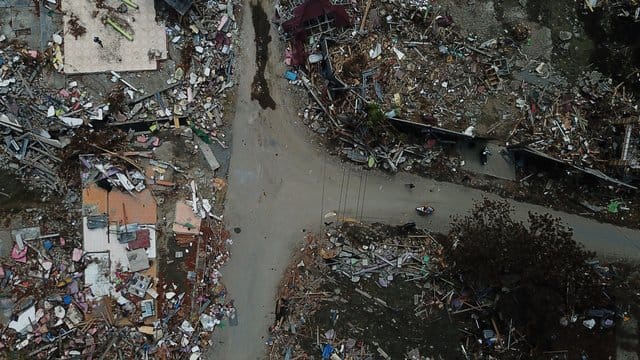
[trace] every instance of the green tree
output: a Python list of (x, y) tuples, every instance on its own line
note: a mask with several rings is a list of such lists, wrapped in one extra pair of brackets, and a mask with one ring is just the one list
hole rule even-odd
[(379, 105), (375, 103), (370, 103), (366, 105), (367, 119), (367, 124), (369, 127), (374, 129), (382, 125), (384, 120), (385, 120), (385, 116), (381, 109)]
[(597, 282), (588, 262), (595, 254), (586, 250), (574, 240), (572, 230), (563, 224), (559, 218), (554, 218), (548, 214), (529, 213), (527, 223), (512, 219), (513, 210), (506, 201), (493, 201), (486, 198), (476, 203), (469, 214), (453, 218), (448, 253), (452, 268), (469, 285), (476, 288), (493, 287), (502, 293), (496, 309), (508, 318), (516, 319), (532, 331), (542, 335), (547, 328), (558, 324), (559, 317), (576, 309), (590, 305), (598, 298)]

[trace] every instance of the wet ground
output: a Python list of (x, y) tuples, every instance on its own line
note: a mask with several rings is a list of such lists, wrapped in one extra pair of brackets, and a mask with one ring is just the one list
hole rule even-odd
[[(524, 25), (529, 31), (528, 37), (519, 43), (522, 52), (532, 59), (548, 63), (553, 68), (560, 71), (569, 81), (575, 80), (584, 70), (597, 70), (619, 82), (633, 74), (640, 66), (640, 22), (635, 22), (631, 19), (619, 16), (621, 10), (609, 13), (603, 10), (604, 1), (592, 12), (586, 9), (583, 1), (565, 0), (547, 1), (519, 0), (471, 1), (464, 5), (452, 0), (443, 0), (441, 4), (446, 7), (463, 33), (478, 35), (481, 41), (497, 37), (517, 25)], [(560, 32), (570, 33), (570, 38), (566, 40), (561, 39)], [(640, 83), (636, 82), (635, 88), (640, 90)]]
[[(423, 356), (430, 356), (435, 358), (439, 355), (446, 359), (456, 359), (459, 354), (459, 342), (462, 333), (457, 328), (467, 326), (457, 318), (450, 319), (444, 309), (433, 311), (428, 318), (414, 316), (416, 306), (413, 303), (413, 295), (423, 291), (413, 282), (396, 281), (388, 288), (380, 288), (371, 279), (357, 286), (372, 296), (382, 299), (393, 309), (382, 307), (353, 290), (356, 286), (344, 277), (329, 275), (330, 283), (322, 290), (336, 294), (335, 300), (325, 302), (319, 311), (310, 317), (306, 330), (312, 330), (317, 327), (324, 330), (333, 328), (341, 339), (352, 338), (369, 344), (379, 343), (381, 348), (393, 359), (403, 359), (409, 350), (417, 348)], [(302, 338), (303, 348), (310, 354), (318, 353), (314, 338)], [(337, 321), (332, 322), (332, 310), (339, 315)]]
[[(586, 9), (583, 2), (570, 0), (542, 1), (530, 1), (525, 2), (528, 19), (551, 29), (554, 46), (551, 64), (573, 81), (584, 70), (597, 70), (619, 82), (640, 68), (640, 23), (628, 18), (621, 17), (616, 13), (607, 13), (601, 5), (592, 12)], [(559, 36), (560, 31), (570, 32), (573, 36), (567, 41), (563, 41)], [(505, 0), (502, 4), (506, 7), (517, 0)], [(640, 90), (640, 86), (635, 87)]]
[(9, 210), (15, 211), (36, 206), (42, 203), (41, 196), (37, 191), (30, 189), (25, 185), (18, 181), (16, 176), (11, 172), (3, 169), (0, 173), (0, 211)]
[[(591, 53), (590, 60), (600, 71), (611, 76), (618, 82), (631, 79), (634, 73), (637, 74), (640, 69), (640, 22), (634, 22), (630, 19), (613, 17), (608, 20), (603, 14), (601, 10), (582, 16), (588, 36), (594, 40), (595, 48)], [(636, 81), (628, 81), (636, 91), (640, 91), (640, 82)]]
[[(581, 21), (579, 8), (582, 7), (582, 3), (577, 2), (570, 0), (560, 0), (556, 1), (526, 1), (526, 10), (529, 20), (540, 24), (551, 29), (552, 39), (554, 46), (550, 64), (556, 69), (566, 76), (570, 81), (574, 80), (584, 71), (592, 65), (592, 54), (595, 49), (595, 41), (587, 35), (585, 24)], [(562, 30), (571, 33), (572, 37), (567, 41), (562, 41), (559, 34)]]
[(269, 92), (269, 86), (265, 77), (265, 69), (267, 61), (269, 57), (269, 50), (268, 46), (271, 40), (270, 31), (271, 27), (266, 13), (261, 2), (257, 4), (251, 4), (251, 12), (253, 25), (255, 29), (255, 40), (256, 56), (255, 54), (256, 72), (252, 85), (251, 100), (257, 100), (262, 109), (270, 108), (275, 111), (276, 104)]
[[(460, 346), (464, 345), (469, 353), (479, 350), (473, 337), (479, 337), (483, 329), (492, 328), (491, 318), (503, 329), (510, 322), (516, 330), (509, 337), (503, 332), (506, 347), (511, 344), (507, 351), (484, 347), (485, 356), (492, 353), (499, 359), (579, 359), (583, 353), (590, 359), (615, 359), (617, 338), (622, 340), (622, 345), (632, 355), (638, 346), (632, 339), (637, 329), (628, 327), (634, 322), (636, 303), (633, 287), (628, 284), (633, 269), (621, 264), (609, 267), (614, 275), (601, 280), (608, 285), (597, 290), (609, 294), (621, 311), (614, 328), (587, 328), (582, 325), (583, 315), (578, 321), (562, 326), (558, 320), (563, 316), (562, 311), (534, 314), (527, 300), (513, 296), (517, 291), (502, 293), (492, 301), (494, 294), (476, 289), (468, 302), (489, 305), (480, 311), (456, 311), (450, 301), (439, 302), (431, 299), (438, 299), (450, 290), (455, 290), (453, 298), (458, 298), (464, 288), (458, 277), (447, 270), (440, 272), (434, 266), (425, 272), (433, 274), (433, 279), (410, 281), (398, 273), (384, 287), (380, 286), (378, 278), (384, 275), (374, 273), (371, 278), (362, 277), (356, 284), (347, 276), (332, 268), (334, 260), (323, 260), (309, 244), (291, 263), (278, 294), (285, 298), (286, 310), (279, 315), (289, 314), (288, 320), (276, 323), (277, 329), (269, 339), (277, 344), (270, 348), (270, 359), (280, 359), (278, 351), (297, 345), (302, 347), (293, 353), (300, 356), (302, 349), (306, 354), (319, 355), (316, 332), (323, 343), (325, 331), (331, 329), (335, 330), (334, 344), (348, 343), (347, 339), (355, 339), (357, 346), (369, 346), (370, 353), (378, 345), (393, 359), (407, 358), (406, 353), (412, 349), (418, 349), (421, 355), (436, 359), (464, 359)], [(350, 223), (342, 226), (342, 234), (356, 247), (376, 242), (379, 249), (385, 243), (409, 245), (411, 240), (382, 240), (387, 236), (397, 236), (394, 229)], [(427, 311), (416, 314), (415, 296), (423, 297)], [(541, 327), (525, 319), (550, 319), (546, 326)], [(356, 288), (386, 303), (388, 307), (365, 297)], [(440, 263), (438, 252), (434, 252), (430, 261), (436, 264)], [(294, 335), (288, 332), (288, 321), (296, 324)], [(605, 307), (594, 296), (592, 305), (596, 308)], [(625, 310), (634, 315), (623, 322), (622, 314)], [(434, 234), (438, 242), (446, 242), (446, 237)], [(540, 296), (543, 301), (561, 301), (550, 297)], [(520, 333), (528, 333), (525, 341), (520, 337)], [(301, 316), (300, 309), (308, 309)], [(302, 260), (304, 268), (298, 267)]]

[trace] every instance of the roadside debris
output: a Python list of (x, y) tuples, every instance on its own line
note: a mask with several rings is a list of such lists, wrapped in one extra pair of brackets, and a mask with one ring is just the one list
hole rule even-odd
[[(59, 52), (58, 35), (50, 43), (50, 47), (44, 52), (33, 50), (18, 42), (9, 42), (0, 52), (0, 127), (3, 137), (0, 165), (15, 170), (24, 181), (53, 192), (64, 191), (67, 186), (66, 179), (60, 177), (61, 151), (70, 144), (78, 128), (87, 126), (102, 128), (106, 125), (115, 129), (153, 132), (163, 128), (189, 127), (205, 143), (227, 148), (223, 129), (225, 116), (226, 92), (233, 87), (234, 59), (233, 42), (237, 29), (234, 2), (216, 3), (209, 2), (204, 6), (210, 10), (202, 17), (191, 16), (192, 25), (186, 28), (176, 25), (165, 27), (173, 48), (184, 53), (180, 64), (168, 59), (166, 66), (170, 76), (165, 81), (167, 86), (155, 89), (142, 86), (129, 76), (111, 70), (112, 83), (122, 83), (124, 87), (115, 86), (107, 99), (96, 98), (91, 90), (75, 79), (60, 88), (50, 88), (45, 75), (51, 70), (51, 59)], [(73, 36), (83, 36), (83, 29), (72, 15), (69, 25)], [(204, 150), (208, 160), (216, 158)]]
[[(414, 223), (397, 226), (345, 222), (328, 228), (320, 236), (309, 235), (301, 252), (287, 270), (279, 291), (271, 334), (267, 341), (269, 359), (305, 357), (332, 359), (402, 358), (417, 359), (452, 358), (484, 359), (527, 356), (538, 352), (544, 356), (554, 353), (573, 353), (578, 349), (603, 355), (615, 350), (615, 337), (609, 328), (629, 318), (625, 310), (603, 307), (598, 303), (586, 311), (557, 317), (559, 327), (564, 333), (556, 333), (559, 338), (540, 348), (535, 348), (527, 329), (518, 319), (502, 318), (506, 304), (492, 288), (480, 289), (466, 286), (447, 261), (446, 237), (418, 229)], [(597, 260), (590, 264), (593, 273), (589, 275), (601, 279), (605, 292), (621, 274), (614, 271), (619, 267), (601, 265)], [(598, 337), (598, 344), (589, 347), (594, 335)]]
[[(368, 17), (361, 18), (362, 7), (324, 2), (318, 6), (326, 12), (337, 14), (339, 20), (323, 22), (321, 12), (301, 11), (311, 7), (308, 1), (292, 7), (276, 1), (278, 29), (289, 44), (285, 57), (292, 65), (286, 76), (291, 82), (300, 77), (323, 112), (318, 113), (312, 105), (305, 109), (305, 120), (318, 121), (326, 117), (325, 127), (330, 127), (329, 136), (373, 158), (387, 170), (396, 171), (398, 166), (390, 166), (386, 160), (409, 145), (396, 130), (403, 124), (411, 125), (418, 144), (428, 137), (462, 139), (477, 138), (495, 138), (514, 148), (527, 147), (565, 163), (589, 169), (594, 168), (609, 174), (618, 174), (616, 169), (639, 170), (640, 166), (636, 154), (630, 154), (629, 142), (639, 137), (634, 125), (639, 121), (634, 94), (623, 91), (625, 83), (617, 84), (597, 71), (586, 71), (573, 85), (553, 69), (551, 64), (528, 58), (520, 52), (518, 42), (507, 36), (491, 39), (461, 36), (451, 24), (454, 20), (435, 3), (428, 1), (412, 2), (360, 3)], [(486, 104), (495, 99), (504, 103), (501, 118), (483, 119), (482, 112)], [(360, 32), (349, 32), (349, 25), (361, 20)], [(421, 154), (410, 153), (406, 163), (420, 160)], [(618, 137), (620, 141), (612, 153), (610, 146)]]
[[(209, 268), (201, 279), (205, 287), (197, 292), (196, 308), (192, 308), (193, 304), (184, 303), (186, 287), (159, 283), (157, 276), (136, 269), (109, 271), (109, 255), (102, 257), (97, 253), (80, 251), (57, 234), (42, 234), (36, 229), (21, 229), (16, 235), (13, 261), (2, 260), (3, 292), (11, 295), (2, 299), (3, 325), (8, 327), (3, 333), (3, 351), (15, 351), (39, 358), (70, 358), (78, 355), (95, 356), (109, 354), (139, 358), (154, 354), (168, 356), (175, 350), (188, 348), (192, 351), (203, 345), (199, 332), (212, 332), (215, 326), (234, 314), (233, 304), (224, 300), (224, 288), (220, 285), (216, 268), (221, 265), (223, 253), (207, 253)], [(188, 320), (175, 319), (176, 313), (181, 317), (191, 315), (208, 320), (206, 326), (194, 325), (197, 331), (190, 327)], [(205, 242), (217, 247), (215, 239), (205, 237)], [(104, 288), (111, 288), (107, 294), (99, 293)], [(209, 235), (219, 232), (211, 228)], [(31, 230), (34, 235), (22, 236)], [(117, 339), (118, 347), (111, 349)]]
[[(635, 145), (640, 136), (636, 93), (630, 90), (633, 78), (619, 83), (595, 70), (584, 71), (575, 81), (570, 81), (547, 60), (526, 55), (528, 32), (522, 30), (520, 39), (512, 30), (489, 38), (461, 34), (454, 18), (447, 12), (442, 3), (430, 1), (360, 2), (318, 2), (314, 8), (310, 1), (292, 2), (274, 1), (277, 14), (275, 25), (288, 46), (282, 58), (289, 67), (285, 77), (293, 87), (299, 86), (309, 93), (309, 103), (299, 112), (304, 122), (314, 131), (330, 139), (345, 158), (368, 167), (376, 167), (391, 172), (424, 169), (424, 173), (437, 174), (445, 170), (449, 177), (459, 168), (463, 171), (460, 156), (451, 144), (481, 143), (491, 141), (501, 145), (525, 176), (532, 164), (547, 164), (558, 172), (566, 172), (586, 183), (593, 179), (620, 191), (636, 193), (640, 158)], [(573, 34), (561, 33), (563, 40)], [(333, 14), (331, 20), (322, 14)]]
[(192, 229), (188, 242), (184, 242), (176, 235), (177, 245), (187, 252), (185, 278), (179, 284), (161, 273), (166, 261), (159, 258), (159, 241), (167, 241), (158, 231), (160, 225), (157, 205), (152, 190), (160, 196), (165, 190), (154, 181), (160, 181), (159, 175), (145, 176), (158, 170), (167, 177), (169, 166), (163, 169), (161, 161), (147, 158), (144, 153), (129, 151), (128, 155), (112, 154), (81, 156), (83, 189), (82, 200), (83, 240), (63, 238), (59, 233), (42, 233), (40, 227), (17, 229), (12, 232), (14, 244), (10, 259), (0, 259), (3, 293), (7, 294), (2, 303), (4, 326), (3, 345), (6, 349), (42, 358), (69, 358), (79, 355), (91, 357), (118, 356), (141, 358), (151, 356), (171, 358), (180, 353), (200, 354), (209, 344), (208, 333), (225, 324), (237, 324), (233, 301), (229, 301), (218, 271), (230, 254), (226, 248), (231, 236), (214, 212), (215, 199), (200, 194), (193, 180), (189, 183), (180, 182), (191, 200), (176, 202), (177, 208), (185, 207), (171, 224)]
[[(1, 351), (37, 358), (128, 358), (197, 359), (211, 344), (211, 334), (222, 327), (238, 325), (235, 307), (226, 290), (219, 271), (230, 255), (228, 247), (232, 240), (222, 221), (222, 206), (226, 191), (225, 173), (228, 160), (225, 132), (234, 80), (237, 1), (196, 1), (198, 11), (184, 11), (185, 17), (179, 24), (157, 23), (152, 1), (126, 1), (117, 9), (103, 2), (95, 3), (97, 9), (110, 15), (103, 19), (110, 36), (95, 32), (84, 13), (69, 14), (69, 19), (61, 24), (66, 30), (55, 33), (45, 50), (37, 50), (18, 40), (1, 38), (0, 60), (0, 165), (42, 195), (43, 209), (18, 209), (22, 219), (34, 227), (15, 227), (14, 219), (6, 219), (13, 231), (11, 239), (10, 254), (0, 259), (0, 324), (2, 328)], [(138, 47), (140, 39), (155, 33), (134, 33), (126, 21), (152, 21), (162, 36), (151, 40), (169, 44), (167, 48), (146, 49), (140, 62), (161, 60), (156, 71), (142, 75), (130, 72), (126, 60), (112, 71), (96, 70), (98, 74), (68, 75), (83, 72), (64, 61), (63, 50), (69, 55), (82, 40), (92, 45), (95, 61), (118, 61), (118, 51), (114, 51), (114, 35)], [(48, 217), (64, 218), (57, 228)], [(171, 19), (173, 15), (158, 13), (158, 19)], [(61, 204), (57, 207), (45, 201), (53, 199)], [(60, 213), (49, 216), (44, 209)], [(177, 56), (168, 59), (168, 50)]]

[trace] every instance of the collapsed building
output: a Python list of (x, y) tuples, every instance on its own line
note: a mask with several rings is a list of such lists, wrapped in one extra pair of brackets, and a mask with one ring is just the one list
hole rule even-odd
[[(29, 3), (0, 3), (0, 171), (25, 182), (39, 199), (33, 204), (19, 204), (0, 230), (0, 248), (10, 250), (0, 256), (0, 350), (21, 357), (48, 358), (198, 358), (211, 343), (210, 334), (220, 326), (237, 324), (233, 302), (228, 298), (219, 270), (230, 256), (227, 246), (231, 240), (220, 215), (226, 184), (217, 154), (227, 150), (225, 118), (226, 94), (233, 86), (237, 1), (166, 1), (180, 14), (189, 14), (188, 26), (169, 20), (175, 15), (157, 12), (153, 0), (88, 2), (65, 0)], [(193, 2), (207, 11), (199, 16), (188, 11)]]
[(308, 0), (304, 1), (277, 1), (275, 25), (289, 45), (284, 54), (285, 63), (294, 69), (286, 78), (307, 88), (317, 103), (326, 122), (313, 121), (313, 129), (343, 142), (343, 146), (355, 149), (364, 163), (371, 158), (388, 170), (395, 170), (400, 163), (389, 164), (388, 158), (393, 158), (406, 143), (384, 130), (389, 125), (417, 137), (419, 142), (432, 138), (453, 141), (480, 142), (498, 142), (514, 158), (556, 163), (568, 171), (581, 173), (627, 189), (636, 189), (639, 177), (640, 117), (635, 93), (625, 90), (625, 82), (617, 83), (597, 71), (586, 71), (572, 84), (548, 62), (522, 46), (523, 41), (537, 41), (536, 28), (522, 23), (495, 37), (486, 39), (474, 34), (462, 34), (456, 26), (455, 19), (438, 4), (431, 1), (353, 2)]

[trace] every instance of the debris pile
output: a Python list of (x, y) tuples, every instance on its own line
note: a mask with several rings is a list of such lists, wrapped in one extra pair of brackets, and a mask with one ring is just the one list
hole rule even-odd
[(190, 26), (186, 28), (176, 24), (167, 28), (168, 39), (181, 54), (182, 62), (168, 61), (166, 70), (169, 76), (164, 87), (151, 92), (141, 91), (131, 84), (124, 90), (127, 100), (121, 104), (120, 111), (116, 116), (120, 121), (119, 125), (146, 123), (150, 126), (157, 121), (168, 126), (178, 126), (182, 123), (188, 123), (199, 136), (205, 137), (207, 143), (214, 141), (224, 148), (227, 148), (222, 130), (225, 107), (226, 91), (234, 86), (234, 37), (237, 33), (237, 24), (235, 20), (235, 2), (209, 2), (204, 5), (207, 10), (202, 16), (190, 15)]
[[(301, 112), (307, 124), (315, 131), (339, 141), (350, 159), (393, 171), (398, 171), (398, 162), (391, 166), (388, 159), (396, 157), (406, 148), (406, 164), (421, 160), (428, 151), (424, 145), (429, 139), (450, 140), (496, 139), (515, 152), (526, 150), (529, 156), (550, 159), (623, 186), (614, 180), (640, 170), (635, 143), (640, 139), (637, 99), (633, 91), (625, 91), (625, 82), (618, 83), (596, 71), (587, 71), (573, 85), (549, 63), (526, 55), (521, 48), (528, 36), (527, 30), (506, 32), (490, 39), (482, 39), (475, 35), (462, 36), (453, 17), (436, 3), (430, 1), (360, 2), (356, 5), (325, 1), (312, 6), (310, 1), (290, 3), (288, 7), (277, 1), (278, 29), (289, 44), (283, 58), (292, 67), (284, 75), (291, 83), (303, 85), (311, 95), (312, 103)], [(499, 111), (490, 110), (499, 103)], [(419, 147), (409, 150), (412, 143)], [(327, 19), (326, 12), (335, 15)]]
[[(15, 230), (12, 234), (15, 242), (10, 259), (3, 259), (0, 268), (3, 296), (1, 301), (3, 334), (2, 339), (3, 351), (14, 351), (38, 358), (72, 358), (79, 355), (92, 356), (107, 354), (138, 358), (157, 353), (167, 358), (173, 358), (170, 354), (187, 349), (191, 353), (199, 353), (208, 340), (205, 335), (226, 319), (235, 322), (235, 310), (232, 302), (226, 302), (224, 286), (220, 284), (218, 270), (228, 255), (224, 247), (225, 242), (217, 240), (226, 233), (218, 228), (210, 228), (207, 224), (206, 230), (211, 235), (203, 240), (208, 249), (200, 255), (206, 264), (197, 276), (198, 288), (194, 293), (197, 297), (195, 304), (184, 303), (187, 288), (183, 286), (160, 284), (158, 278), (142, 273), (149, 265), (148, 258), (145, 269), (136, 268), (131, 257), (128, 270), (120, 269), (109, 275), (109, 256), (102, 257), (95, 253), (86, 252), (57, 234), (42, 234), (38, 227)], [(195, 316), (201, 323), (190, 325), (189, 316)], [(109, 288), (111, 293), (98, 296), (100, 289)], [(99, 219), (91, 219), (93, 228), (101, 224)]]
[(190, 12), (188, 28), (177, 25), (165, 27), (172, 47), (181, 54), (179, 62), (168, 60), (154, 76), (167, 75), (164, 87), (149, 89), (139, 83), (138, 77), (113, 71), (108, 74), (112, 83), (103, 86), (112, 88), (107, 94), (95, 94), (95, 89), (85, 88), (79, 80), (70, 80), (62, 87), (52, 88), (48, 74), (59, 61), (61, 36), (55, 33), (47, 51), (30, 50), (26, 44), (7, 40), (0, 54), (0, 130), (3, 136), (0, 166), (11, 168), (25, 181), (55, 193), (66, 189), (67, 184), (59, 173), (59, 166), (65, 159), (60, 155), (72, 141), (78, 128), (87, 126), (103, 128), (106, 124), (115, 130), (154, 132), (162, 128), (178, 128), (185, 125), (207, 144), (216, 143), (224, 149), (228, 148), (223, 130), (226, 105), (230, 102), (225, 93), (234, 86), (234, 42), (238, 30), (235, 16), (238, 9), (235, 1), (209, 2), (203, 5), (207, 10), (201, 17)]
[[(229, 300), (219, 270), (228, 259), (231, 238), (222, 221), (221, 211), (226, 189), (225, 173), (215, 174), (221, 166), (213, 150), (227, 150), (225, 120), (232, 97), (227, 96), (234, 86), (235, 44), (237, 40), (239, 1), (196, 1), (192, 12), (186, 8), (179, 24), (166, 25), (154, 20), (153, 2), (138, 3), (126, 1), (117, 9), (99, 0), (95, 8), (108, 15), (97, 30), (83, 8), (61, 23), (68, 31), (55, 32), (45, 51), (32, 50), (32, 45), (1, 37), (0, 64), (0, 167), (12, 169), (24, 182), (55, 197), (67, 193), (62, 205), (75, 210), (64, 215), (73, 229), (52, 229), (53, 222), (40, 221), (41, 227), (14, 230), (11, 256), (0, 260), (2, 349), (37, 358), (198, 358), (210, 343), (210, 335), (216, 328), (237, 323), (233, 301)], [(150, 40), (164, 44), (167, 35), (167, 48), (148, 50), (149, 61), (158, 70), (141, 74), (125, 67), (132, 64), (121, 59), (117, 71), (96, 71), (76, 78), (79, 68), (62, 64), (80, 64), (87, 50), (75, 51), (83, 40), (95, 46), (95, 62), (119, 60), (118, 51), (108, 37), (95, 37), (95, 30), (123, 39), (125, 46), (136, 46), (132, 38), (152, 37), (159, 26), (161, 36)], [(149, 34), (136, 33), (118, 18), (153, 24)], [(62, 41), (74, 62), (62, 56)], [(33, 210), (35, 217), (48, 214)]]
[[(329, 359), (405, 358), (414, 359), (452, 358), (483, 359), (525, 356), (532, 351), (547, 351), (547, 347), (535, 349), (524, 325), (517, 319), (503, 318), (499, 309), (505, 306), (499, 289), (488, 287), (483, 289), (466, 286), (446, 261), (445, 238), (417, 228), (411, 223), (401, 226), (346, 223), (329, 228), (320, 236), (309, 235), (302, 251), (287, 270), (279, 291), (275, 322), (267, 342), (270, 359), (305, 357)], [(563, 339), (554, 345), (563, 346), (569, 344), (570, 348), (554, 350), (543, 354), (574, 352), (581, 347), (587, 352), (596, 347), (584, 346), (593, 333), (599, 337), (599, 354), (609, 353), (616, 348), (611, 326), (627, 318), (625, 310), (595, 305), (584, 312), (559, 316), (558, 332)], [(616, 273), (594, 261), (594, 276), (602, 279), (602, 285), (609, 288)]]
[[(401, 329), (398, 337), (388, 335), (388, 325), (405, 329), (413, 327), (401, 313), (411, 313), (412, 321), (432, 321), (437, 318), (450, 297), (452, 282), (436, 280), (446, 265), (443, 260), (442, 247), (431, 235), (416, 231), (415, 224), (394, 227), (375, 224), (370, 226), (346, 223), (341, 226), (328, 228), (321, 237), (309, 236), (305, 247), (299, 257), (287, 271), (280, 290), (275, 322), (268, 343), (270, 350), (270, 358), (305, 356), (320, 356), (325, 359), (332, 358), (366, 359), (372, 356), (387, 358), (408, 356), (420, 350), (402, 348), (413, 343)], [(411, 296), (411, 311), (407, 307), (407, 299), (399, 300), (398, 293), (390, 294), (380, 290), (391, 290), (396, 287), (402, 287), (402, 296), (410, 296), (404, 290), (407, 284), (429, 284), (428, 291), (421, 290)], [(379, 332), (366, 330), (369, 325), (350, 315), (358, 312), (373, 313), (382, 325)], [(393, 313), (393, 319), (390, 325), (388, 315)], [(428, 347), (425, 343), (419, 347)]]
[(50, 191), (57, 192), (66, 189), (66, 184), (59, 177), (58, 170), (61, 162), (60, 151), (68, 145), (74, 135), (74, 129), (91, 120), (101, 120), (104, 109), (109, 108), (103, 104), (95, 104), (76, 81), (70, 81), (61, 89), (47, 89), (41, 77), (43, 70), (50, 65), (51, 48), (43, 53), (28, 48), (17, 42), (10, 42), (0, 52), (0, 129), (3, 139), (0, 155), (0, 167), (13, 169), (23, 180), (39, 184)]
[(618, 17), (631, 19), (635, 22), (640, 22), (640, 5), (633, 1), (609, 1), (589, 0), (584, 1), (584, 7), (588, 9), (591, 13), (595, 11), (602, 8), (607, 12), (615, 13)]
[[(192, 359), (198, 358), (204, 349), (211, 345), (208, 335), (220, 326), (237, 324), (233, 301), (229, 301), (219, 271), (229, 256), (230, 233), (225, 229), (218, 214), (226, 185), (222, 179), (215, 179), (200, 191), (197, 185), (208, 179), (188, 180), (186, 171), (148, 151), (125, 151), (113, 152), (94, 144), (87, 144), (96, 153), (79, 157), (82, 183), (82, 238), (64, 238), (58, 233), (41, 233), (40, 226), (12, 231), (14, 245), (10, 258), (0, 260), (0, 278), (2, 282), (3, 345), (6, 350), (40, 358), (71, 358), (79, 355), (142, 358), (149, 356), (176, 358), (185, 354)], [(179, 236), (174, 237), (178, 248), (174, 260), (158, 258), (162, 243), (174, 241), (163, 234), (166, 228), (187, 227), (192, 231), (188, 242), (181, 242)], [(156, 196), (166, 200), (168, 193), (179, 196), (175, 203), (176, 217), (167, 223), (160, 221)], [(164, 275), (165, 269), (174, 261), (184, 264), (176, 274), (185, 278)], [(162, 155), (169, 143), (157, 144), (157, 153)]]

